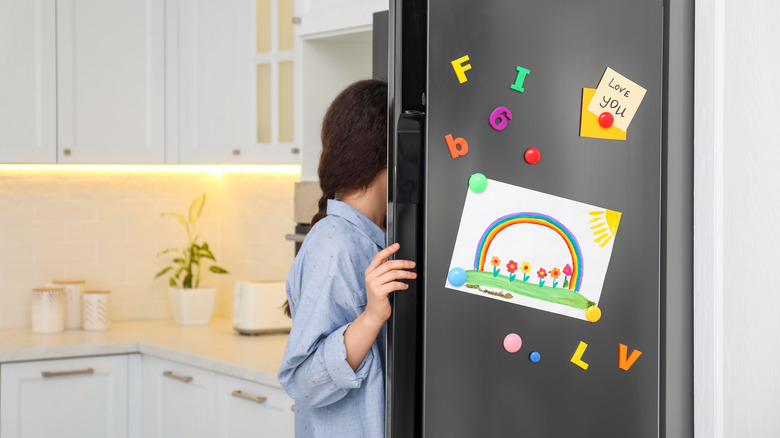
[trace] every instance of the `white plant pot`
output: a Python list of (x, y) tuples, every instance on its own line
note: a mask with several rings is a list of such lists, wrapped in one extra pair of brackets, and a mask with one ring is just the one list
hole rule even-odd
[(199, 325), (208, 324), (212, 315), (214, 307), (216, 294), (216, 288), (202, 288), (186, 289), (169, 287), (169, 297), (173, 314), (176, 323), (184, 325)]

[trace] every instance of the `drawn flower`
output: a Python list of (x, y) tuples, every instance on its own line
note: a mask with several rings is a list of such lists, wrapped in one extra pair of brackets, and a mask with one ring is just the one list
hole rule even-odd
[(515, 277), (514, 272), (518, 270), (518, 266), (517, 262), (511, 260), (506, 264), (507, 270), (510, 274), (509, 276), (509, 280), (510, 282), (514, 281)]
[(496, 256), (493, 256), (491, 260), (491, 264), (493, 265), (493, 277), (497, 277), (500, 271), (499, 267), (501, 262), (500, 258)]
[(557, 283), (557, 278), (559, 277), (561, 273), (559, 269), (556, 267), (550, 271), (550, 276), (554, 279), (553, 282), (553, 288), (557, 287), (558, 281)]
[(525, 261), (526, 262), (523, 262), (520, 268), (521, 272), (525, 273), (524, 274), (523, 280), (524, 282), (528, 280), (529, 279), (529, 275), (528, 274), (531, 270), (531, 266), (529, 262)]
[(565, 278), (564, 283), (562, 287), (566, 289), (569, 285), (569, 280), (568, 276), (572, 275), (572, 270), (569, 264), (566, 264), (562, 272), (564, 274)]
[(537, 275), (539, 278), (540, 279), (539, 286), (542, 287), (545, 282), (543, 279), (547, 276), (547, 273), (545, 269), (543, 268), (539, 268), (538, 272), (537, 270)]

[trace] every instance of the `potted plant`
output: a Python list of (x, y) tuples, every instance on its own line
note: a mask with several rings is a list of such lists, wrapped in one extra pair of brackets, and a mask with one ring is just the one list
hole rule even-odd
[[(158, 256), (169, 253), (175, 253), (171, 265), (166, 267), (156, 274), (155, 279), (169, 273), (169, 296), (175, 321), (180, 324), (186, 325), (207, 324), (212, 316), (216, 294), (216, 287), (200, 287), (201, 270), (208, 261), (217, 262), (207, 242), (198, 243), (199, 236), (195, 232), (195, 226), (205, 204), (205, 193), (194, 200), (190, 206), (188, 217), (177, 213), (169, 212), (162, 213), (163, 216), (170, 216), (177, 219), (184, 227), (187, 234), (188, 242), (184, 248), (168, 248), (159, 252)], [(210, 272), (217, 274), (228, 274), (227, 270), (212, 264), (209, 268)]]

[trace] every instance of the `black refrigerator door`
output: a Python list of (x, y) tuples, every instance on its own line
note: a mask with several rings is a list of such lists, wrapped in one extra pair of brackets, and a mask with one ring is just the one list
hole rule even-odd
[[(659, 437), (659, 312), (661, 253), (663, 46), (664, 16), (661, 0), (553, 0), (549, 1), (429, 0), (424, 15), (427, 26), (427, 52), (416, 57), (426, 63), (402, 68), (427, 78), (422, 100), (402, 96), (416, 79), (404, 79), (399, 71), (404, 44), (398, 26), (405, 8), (418, 8), (427, 2), (398, 1), (390, 7), (396, 61), (391, 60), (391, 125), (409, 126), (407, 109), (424, 111), (423, 152), (413, 162), (422, 163), (424, 188), (418, 199), (394, 204), (389, 212), (389, 239), (408, 243), (423, 239), (411, 252), (424, 268), (414, 297), (396, 305), (390, 325), (390, 338), (388, 390), (389, 437), (450, 437)], [(471, 175), (479, 172), (494, 180), (623, 213), (599, 301), (603, 316), (595, 323), (458, 291), (445, 287)], [(648, 90), (623, 141), (579, 137), (583, 88), (596, 88), (608, 66)], [(498, 131), (489, 124), (489, 115), (499, 106), (511, 108), (513, 116), (506, 129)], [(619, 368), (620, 343), (643, 353), (628, 370)], [(453, 158), (445, 138), (450, 135), (468, 140), (468, 154)], [(510, 354), (501, 343), (510, 332), (522, 336), (522, 349)], [(582, 360), (589, 364), (586, 370), (571, 361), (581, 341), (588, 344)], [(539, 149), (541, 161), (528, 165), (523, 154), (529, 147)], [(520, 91), (510, 88), (518, 78), (517, 66), (528, 70)], [(452, 64), (469, 66), (462, 83)], [(393, 151), (390, 166), (405, 166)], [(542, 353), (538, 364), (528, 359), (531, 351)], [(413, 336), (404, 331), (408, 323), (419, 328)], [(393, 362), (394, 353), (405, 362)]]

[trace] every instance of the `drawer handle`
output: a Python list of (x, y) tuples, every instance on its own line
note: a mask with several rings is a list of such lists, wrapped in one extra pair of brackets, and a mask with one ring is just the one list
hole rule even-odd
[(257, 402), (258, 403), (264, 403), (267, 401), (267, 397), (257, 397), (248, 395), (239, 390), (234, 390), (236, 391), (232, 391), (232, 395), (238, 397)]
[(88, 374), (94, 374), (94, 368), (89, 368), (81, 370), (61, 371), (52, 372), (46, 371), (40, 372), (44, 378), (56, 377), (65, 376), (75, 375)]
[(188, 383), (192, 381), (194, 377), (188, 376), (180, 376), (175, 374), (171, 371), (167, 371), (163, 373), (163, 377), (164, 376), (176, 379)]

